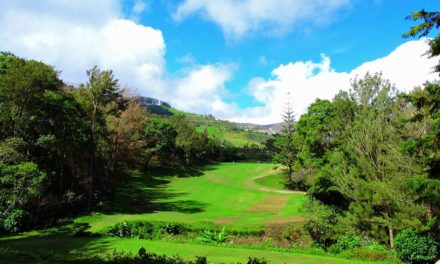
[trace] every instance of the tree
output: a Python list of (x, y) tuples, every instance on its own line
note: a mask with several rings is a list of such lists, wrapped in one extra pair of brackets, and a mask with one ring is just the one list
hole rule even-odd
[[(423, 10), (413, 13), (407, 18), (416, 21), (423, 20), (419, 25), (414, 26), (407, 32), (402, 36), (407, 37), (417, 37), (419, 38), (428, 36), (428, 35), (434, 28), (437, 29), (440, 27), (440, 12), (428, 12)], [(430, 48), (427, 53), (431, 58), (440, 55), (440, 36), (439, 34), (429, 41)], [(440, 63), (435, 66), (435, 71), (440, 73)]]
[(25, 206), (28, 205), (31, 200), (41, 194), (43, 190), (43, 185), (48, 176), (45, 173), (39, 169), (37, 165), (31, 162), (24, 162), (16, 165), (7, 165), (0, 162), (0, 220), (4, 220), (12, 211), (19, 209), (25, 209)]
[(432, 83), (426, 82), (423, 88), (419, 88), (404, 96), (405, 100), (410, 103), (414, 110), (409, 117), (407, 125), (412, 129), (408, 134), (404, 146), (404, 150), (416, 159), (423, 169), (422, 174), (414, 178), (411, 182), (411, 186), (414, 192), (418, 193), (420, 197), (419, 202), (427, 205), (426, 218), (426, 225), (431, 231), (437, 240), (440, 240), (440, 83), (436, 82)]
[(150, 161), (153, 157), (157, 157), (159, 161), (164, 162), (168, 162), (173, 160), (173, 156), (175, 151), (177, 132), (175, 128), (171, 123), (166, 120), (152, 118), (148, 119), (145, 125), (143, 139), (144, 137), (145, 145), (143, 151), (143, 156), (145, 160), (145, 166), (147, 167)]
[(296, 150), (293, 143), (294, 131), (295, 118), (290, 100), (286, 104), (285, 110), (282, 116), (284, 124), (281, 132), (281, 136), (277, 137), (276, 145), (279, 151), (275, 156), (275, 161), (282, 164), (286, 169), (286, 175), (288, 179), (288, 183), (290, 187), (296, 188), (295, 184), (298, 183), (293, 176), (293, 167), (295, 160), (295, 154)]
[(414, 159), (399, 150), (402, 130), (399, 124), (399, 114), (401, 110), (393, 93), (394, 88), (379, 75), (371, 75), (367, 74), (363, 79), (355, 80), (352, 85), (352, 97), (358, 106), (353, 123), (348, 127), (349, 131), (346, 141), (341, 150), (334, 152), (330, 159), (331, 168), (330, 172), (334, 180), (337, 190), (347, 198), (350, 202), (346, 220), (359, 231), (368, 233), (378, 239), (382, 236), (381, 232), (385, 229), (388, 234), (388, 244), (393, 248), (395, 231), (419, 223), (417, 216), (420, 212), (420, 208), (416, 204), (417, 195), (408, 188), (407, 182), (420, 171)]
[(88, 116), (90, 124), (90, 129), (89, 142), (91, 149), (91, 155), (89, 167), (89, 171), (87, 203), (87, 210), (90, 211), (92, 206), (92, 202), (95, 186), (94, 186), (97, 176), (97, 162), (100, 144), (105, 138), (106, 131), (107, 129), (105, 121), (107, 115), (114, 115), (118, 116), (123, 109), (124, 111), (126, 102), (122, 96), (123, 90), (120, 88), (118, 80), (114, 76), (112, 70), (102, 71), (96, 66), (87, 71), (88, 81), (85, 86), (83, 85), (78, 89), (77, 96), (78, 100), (83, 106)]
[(106, 120), (108, 131), (109, 142), (108, 147), (106, 176), (104, 180), (104, 184), (109, 185), (112, 191), (111, 194), (114, 195), (115, 181), (118, 179), (112, 179), (111, 175), (120, 175), (121, 178), (125, 173), (122, 171), (125, 164), (139, 164), (143, 162), (141, 158), (142, 149), (144, 148), (145, 142), (143, 138), (145, 123), (147, 116), (146, 110), (138, 103), (134, 101), (129, 101), (127, 107), (119, 116), (109, 115)]

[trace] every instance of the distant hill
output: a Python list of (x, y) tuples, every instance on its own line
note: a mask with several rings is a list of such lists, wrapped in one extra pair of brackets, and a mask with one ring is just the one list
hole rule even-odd
[(240, 147), (245, 145), (249, 145), (253, 144), (260, 145), (280, 131), (282, 124), (260, 125), (248, 123), (236, 123), (228, 121), (215, 119), (215, 117), (211, 115), (203, 115), (186, 112), (173, 108), (167, 103), (154, 98), (144, 97), (139, 96), (134, 99), (147, 109), (149, 113), (165, 117), (169, 117), (173, 115), (180, 114), (185, 115), (190, 123), (199, 131), (206, 130), (209, 135), (216, 138), (230, 142), (232, 145)]

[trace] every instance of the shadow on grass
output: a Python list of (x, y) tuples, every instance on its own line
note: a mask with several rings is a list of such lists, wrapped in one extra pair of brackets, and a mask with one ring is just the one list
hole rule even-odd
[[(55, 261), (56, 259), (73, 260), (91, 257), (101, 254), (111, 253), (114, 249), (109, 240), (102, 237), (76, 237), (71, 234), (73, 233), (59, 233), (57, 234), (50, 234), (9, 239), (0, 241), (0, 264), (12, 262), (2, 262), (1, 259), (7, 256), (5, 253), (11, 250), (21, 252), (23, 253), (17, 256), (21, 256), (23, 261), (20, 261), (20, 258), (15, 259), (14, 263), (66, 263)], [(35, 261), (35, 258), (39, 260), (41, 261)]]
[(184, 200), (178, 199), (187, 193), (176, 191), (171, 191), (166, 187), (171, 181), (171, 179), (177, 177), (182, 178), (202, 176), (206, 172), (214, 169), (212, 165), (205, 166), (195, 167), (188, 169), (179, 169), (163, 167), (152, 168), (146, 172), (137, 171), (133, 172), (132, 176), (129, 182), (119, 187), (114, 201), (108, 203), (103, 211), (105, 213), (141, 214), (148, 213), (152, 213), (162, 211), (187, 213), (187, 214), (203, 212), (206, 205), (198, 201)]

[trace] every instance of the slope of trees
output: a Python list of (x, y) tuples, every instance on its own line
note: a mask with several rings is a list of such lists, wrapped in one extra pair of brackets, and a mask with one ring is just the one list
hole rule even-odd
[(124, 97), (124, 91), (111, 71), (103, 71), (96, 66), (87, 71), (88, 81), (76, 88), (65, 85), (54, 68), (41, 62), (22, 59), (10, 53), (1, 52), (0, 57), (0, 231), (16, 232), (32, 226), (50, 224), (62, 217), (81, 212), (90, 212), (101, 202), (114, 197), (118, 184), (127, 180), (130, 170), (138, 168), (146, 170), (151, 164), (187, 168), (196, 164), (219, 160), (235, 160), (240, 158), (236, 148), (207, 136), (206, 131), (199, 132), (182, 116), (167, 118), (150, 115), (140, 103), (138, 97)]

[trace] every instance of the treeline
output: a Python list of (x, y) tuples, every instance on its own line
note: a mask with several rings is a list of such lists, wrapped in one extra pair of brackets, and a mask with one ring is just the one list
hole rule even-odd
[(143, 99), (136, 96), (128, 96), (111, 71), (102, 71), (96, 66), (87, 71), (88, 82), (75, 87), (67, 85), (59, 78), (59, 73), (52, 67), (41, 62), (20, 58), (10, 53), (2, 52), (0, 56), (0, 231), (15, 232), (34, 226), (54, 223), (57, 219), (83, 212), (90, 212), (96, 204), (114, 197), (118, 184), (127, 180), (130, 170), (137, 169), (145, 170), (152, 166), (173, 166), (183, 170), (197, 164), (215, 161), (231, 161), (247, 158), (244, 152), (227, 143), (209, 137), (206, 131), (199, 132), (181, 115), (162, 117), (148, 113), (142, 104), (150, 104), (170, 107), (169, 104), (148, 98)]
[[(411, 228), (434, 246), (440, 239), (440, 107), (440, 83), (427, 83), (408, 94), (398, 93), (394, 87), (379, 74), (372, 75), (368, 74), (363, 78), (354, 80), (350, 91), (337, 94), (332, 101), (318, 99), (310, 105), (306, 114), (302, 115), (292, 129), (286, 129), (278, 141), (284, 165), (292, 168), (291, 174), (287, 168), (291, 188), (305, 190), (317, 205), (311, 206), (318, 217), (309, 219), (306, 226), (319, 245), (329, 247), (341, 236), (351, 231), (359, 236), (384, 243), (394, 249), (396, 236), (403, 230)], [(437, 252), (430, 254), (436, 256)]]
[[(284, 116), (287, 125), (274, 144), (278, 150), (275, 159), (285, 165), (289, 184), (292, 189), (306, 190), (311, 199), (309, 207), (311, 214), (304, 225), (316, 244), (326, 249), (348, 249), (359, 241), (359, 245), (373, 241), (383, 243), (395, 249), (400, 259), (406, 263), (432, 263), (440, 257), (440, 88), (440, 82), (428, 82), (409, 93), (399, 93), (392, 84), (382, 78), (381, 74), (366, 74), (364, 78), (354, 80), (350, 91), (337, 94), (332, 101), (324, 100), (317, 100), (309, 106), (307, 113), (301, 116), (294, 126), (290, 125), (294, 120), (292, 113), (288, 108)], [(423, 10), (410, 14), (409, 19), (422, 22), (405, 33), (404, 37), (427, 37), (431, 30), (440, 28), (440, 12), (429, 12)], [(440, 55), (440, 34), (429, 40), (430, 49), (426, 52), (429, 57), (436, 57)], [(440, 63), (433, 68), (435, 72), (440, 73)]]

